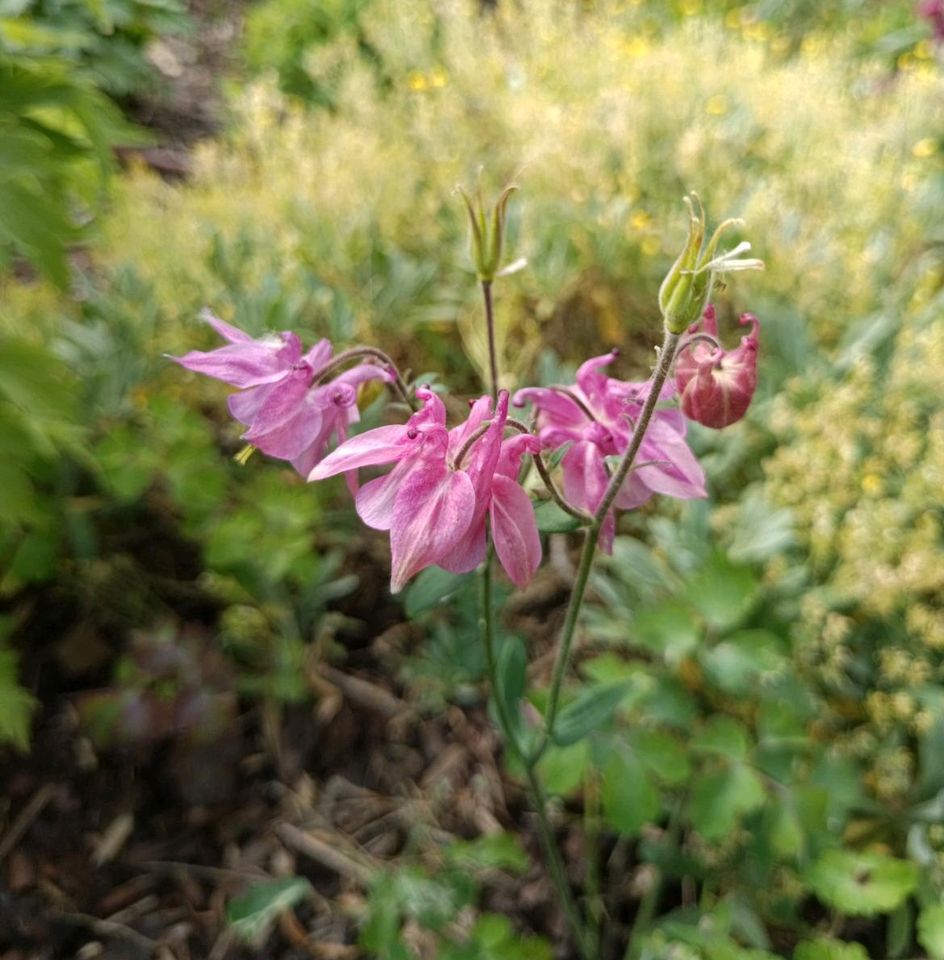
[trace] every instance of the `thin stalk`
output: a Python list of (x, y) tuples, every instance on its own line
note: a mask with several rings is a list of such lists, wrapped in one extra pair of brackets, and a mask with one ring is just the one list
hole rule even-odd
[(491, 391), (493, 400), (497, 400), (499, 380), (495, 332), (494, 313), (491, 289), (492, 284), (490, 280), (482, 280), (481, 285), (483, 297), (487, 330)]
[(567, 513), (585, 524), (592, 522), (592, 517), (582, 510), (572, 505), (559, 490), (554, 481), (540, 452), (534, 452), (532, 458), (550, 496), (559, 507)]
[[(482, 571), (481, 582), (481, 605), (480, 626), (484, 641), (488, 679), (493, 693), (497, 693), (499, 686), (495, 645), (492, 597), (492, 569), (493, 551), (489, 543)], [(494, 696), (500, 726), (506, 743), (513, 751), (517, 750), (512, 719), (508, 714), (504, 697)]]
[[(568, 883), (562, 857), (555, 840), (547, 812), (547, 800), (533, 763), (524, 762), (532, 801), (537, 815), (541, 839), (550, 873), (571, 931), (583, 960), (596, 960), (597, 952), (593, 947), (578, 906)], [(489, 542), (482, 574), (481, 598), (482, 602), (481, 625), (485, 648), (488, 677), (493, 693), (499, 689), (495, 645), (492, 602), (492, 546)], [(497, 403), (499, 382), (497, 354), (495, 342), (494, 315), (490, 280), (481, 282), (487, 329), (492, 400)], [(520, 756), (520, 748), (514, 736), (514, 727), (503, 697), (495, 696), (499, 722), (506, 744)]]
[[(560, 491), (554, 481), (540, 452), (532, 453), (532, 458), (550, 496), (561, 509), (585, 524), (590, 522), (592, 518), (589, 514), (571, 504)], [(529, 434), (533, 433), (526, 425), (513, 418), (507, 418), (506, 425), (524, 434)]]
[(603, 497), (586, 532), (573, 589), (570, 597), (553, 670), (551, 687), (545, 721), (545, 736), (529, 762), (533, 765), (542, 754), (553, 737), (564, 676), (569, 665), (575, 630), (590, 574), (602, 526), (625, 479), (632, 467), (653, 416), (661, 391), (669, 372), (677, 350), (679, 335), (667, 331), (648, 395), (628, 448), (609, 482)]
[(591, 927), (596, 943), (600, 942), (605, 914), (605, 904), (601, 889), (600, 838), (602, 820), (601, 815), (601, 785), (598, 771), (592, 771), (584, 783), (584, 830), (587, 851), (586, 860), (587, 911), (589, 915)]
[(557, 845), (547, 813), (547, 800), (535, 769), (531, 766), (526, 766), (530, 791), (535, 802), (540, 835), (551, 874), (551, 878), (557, 890), (568, 924), (575, 939), (578, 952), (584, 960), (597, 960), (598, 955), (593, 943), (593, 936), (585, 927), (567, 879), (564, 863)]
[(314, 372), (312, 382), (316, 386), (351, 360), (366, 357), (379, 360), (381, 365), (393, 372), (395, 378), (393, 382), (403, 401), (413, 410), (414, 406), (407, 387), (397, 367), (389, 355), (377, 348), (366, 346), (359, 346), (343, 351), (323, 366)]
[(487, 433), (492, 424), (492, 420), (486, 420), (481, 424), (465, 442), (456, 455), (453, 460), (453, 469), (457, 470), (461, 469), (465, 457), (473, 445)]

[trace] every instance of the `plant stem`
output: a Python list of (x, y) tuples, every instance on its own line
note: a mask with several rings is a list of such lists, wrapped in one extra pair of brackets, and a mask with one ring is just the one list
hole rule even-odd
[(601, 889), (600, 836), (602, 822), (601, 813), (601, 778), (599, 771), (594, 770), (587, 777), (584, 783), (584, 830), (587, 851), (586, 860), (586, 873), (587, 911), (590, 921), (590, 926), (595, 940), (599, 945), (606, 909)]
[(407, 387), (398, 369), (391, 358), (380, 349), (368, 346), (357, 346), (344, 351), (333, 358), (320, 368), (314, 371), (312, 381), (313, 385), (318, 385), (329, 376), (339, 370), (351, 360), (363, 358), (370, 358), (380, 361), (380, 365), (389, 369), (394, 375), (393, 383), (402, 399), (411, 410), (415, 409)]
[[(595, 960), (595, 953), (588, 949), (587, 936), (579, 911), (568, 882), (562, 858), (556, 844), (547, 813), (547, 801), (536, 772), (532, 766), (526, 764), (526, 768), (532, 803), (538, 818), (539, 832), (552, 879), (572, 933), (577, 943), (579, 951), (584, 960)], [(492, 579), (491, 574), (493, 551), (489, 545), (481, 577), (481, 615), (480, 620), (484, 643), (488, 678), (493, 694), (498, 691), (500, 683), (497, 670), (491, 589)], [(499, 724), (506, 746), (521, 760), (520, 751), (504, 698), (496, 695), (493, 699), (497, 710)]]
[(602, 526), (625, 479), (633, 465), (650, 423), (677, 350), (679, 335), (666, 331), (658, 362), (644, 406), (634, 430), (630, 443), (616, 471), (610, 480), (603, 497), (586, 532), (573, 589), (570, 597), (553, 670), (551, 686), (545, 720), (545, 736), (528, 762), (533, 766), (541, 756), (553, 737), (564, 677), (568, 668), (576, 626), (586, 590)]
[[(563, 861), (555, 840), (547, 811), (547, 800), (533, 764), (528, 763), (522, 755), (520, 746), (514, 733), (515, 729), (504, 696), (494, 696), (499, 723), (506, 746), (524, 763), (528, 780), (531, 801), (537, 815), (541, 839), (551, 876), (573, 937), (583, 960), (596, 960), (596, 951), (590, 947), (588, 934), (568, 882)], [(500, 688), (498, 675), (492, 601), (492, 579), (493, 551), (490, 536), (481, 578), (481, 629), (484, 641), (488, 679), (494, 695)], [(497, 401), (499, 381), (494, 328), (494, 315), (490, 280), (481, 282), (487, 328), (490, 378), (493, 401)]]
[(491, 289), (492, 284), (490, 280), (482, 280), (481, 285), (484, 303), (487, 331), (489, 359), (491, 389), (493, 400), (497, 400), (499, 383), (497, 353), (495, 339), (495, 332), (494, 313)]
[[(481, 607), (480, 626), (484, 641), (487, 674), (493, 694), (497, 693), (499, 685), (495, 644), (492, 598), (492, 569), (493, 551), (489, 542), (481, 576)], [(502, 733), (507, 745), (514, 753), (518, 752), (512, 719), (508, 714), (504, 698), (496, 695), (494, 699)]]
[[(540, 452), (535, 452), (530, 455), (550, 496), (561, 509), (585, 524), (590, 522), (592, 518), (589, 514), (574, 506), (565, 498), (556, 485)], [(505, 424), (523, 434), (532, 435), (532, 430), (518, 420), (508, 417)]]
[(586, 929), (568, 882), (562, 857), (558, 848), (547, 813), (547, 800), (535, 769), (530, 765), (526, 767), (529, 785), (538, 819), (540, 835), (551, 874), (551, 878), (556, 888), (579, 953), (586, 960), (597, 960), (597, 952), (592, 943), (592, 934)]

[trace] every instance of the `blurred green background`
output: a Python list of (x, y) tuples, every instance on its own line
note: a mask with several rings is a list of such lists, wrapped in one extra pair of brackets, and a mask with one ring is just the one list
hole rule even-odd
[[(731, 341), (737, 312), (752, 310), (762, 323), (760, 388), (746, 421), (720, 435), (693, 425), (690, 436), (710, 478), (707, 503), (657, 502), (623, 520), (614, 557), (597, 570), (581, 672), (590, 689), (625, 681), (627, 694), (604, 730), (548, 753), (543, 776), (568, 813), (630, 843), (635, 863), (654, 864), (661, 894), (644, 956), (824, 960), (872, 956), (944, 958), (944, 401), (944, 79), (932, 23), (910, 2), (501, 1), (277, 0), (186, 9), (174, 0), (5, 0), (0, 9), (0, 752), (26, 754), (67, 702), (98, 749), (216, 736), (240, 710), (277, 718), (288, 704), (318, 705), (317, 664), (346, 665), (345, 643), (409, 618), (423, 641), (388, 664), (390, 675), (426, 712), (473, 700), (482, 673), (467, 585), (423, 582), (400, 603), (386, 597), (383, 545), (357, 527), (340, 485), (306, 486), (281, 462), (234, 463), (240, 429), (226, 418), (223, 386), (179, 370), (164, 357), (214, 342), (196, 316), (204, 305), (252, 333), (288, 329), (344, 345), (370, 341), (460, 395), (476, 393), (486, 352), (456, 184), (521, 185), (512, 203), (510, 252), (529, 264), (496, 289), (505, 386), (561, 379), (588, 355), (619, 345), (621, 377), (640, 378), (659, 334), (656, 291), (683, 238), (682, 195), (695, 188), (713, 217), (741, 216), (767, 272), (733, 282), (719, 304)], [(439, 913), (418, 908), (432, 883), (420, 845), (410, 867), (375, 885), (360, 935), (365, 951), (388, 958), (421, 955), (401, 938), (406, 920), (430, 928), (440, 957), (545, 956), (546, 940), (515, 940), (494, 915), (457, 940), (450, 921), (478, 897), (442, 873)], [(152, 151), (175, 137), (167, 85), (188, 83), (187, 56), (214, 31), (225, 38), (214, 136), (177, 143), (185, 176), (168, 176)], [(671, 901), (681, 877), (693, 878), (700, 895)]]

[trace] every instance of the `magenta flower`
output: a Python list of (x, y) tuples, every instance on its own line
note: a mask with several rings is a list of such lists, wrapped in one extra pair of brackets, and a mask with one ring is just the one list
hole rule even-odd
[(369, 379), (391, 380), (392, 374), (381, 366), (361, 364), (341, 374), (328, 383), (313, 387), (314, 374), (331, 360), (332, 348), (328, 340), (322, 339), (303, 355), (300, 338), (290, 331), (255, 339), (205, 311), (204, 318), (229, 344), (209, 352), (193, 351), (182, 357), (170, 357), (185, 368), (223, 381), (241, 390), (229, 397), (228, 406), (233, 416), (248, 427), (242, 438), (268, 455), (289, 461), (305, 477), (323, 456), (330, 438), (335, 435), (344, 440), (350, 425), (358, 420), (357, 387)]
[(944, 43), (944, 0), (924, 0), (918, 6), (918, 14), (923, 18), (927, 20), (932, 30), (934, 40), (939, 43)]
[[(676, 381), (680, 395), (681, 409), (688, 418), (709, 427), (719, 429), (738, 421), (745, 415), (755, 390), (759, 323), (754, 315), (746, 313), (739, 318), (742, 325), (750, 324), (751, 330), (734, 350), (728, 351), (697, 339), (681, 346), (676, 367)], [(718, 330), (714, 307), (709, 305), (704, 312), (702, 321), (689, 327), (689, 335), (707, 334), (717, 340)]]
[(509, 396), (503, 391), (493, 417), (491, 399), (483, 396), (472, 405), (467, 422), (448, 432), (444, 405), (438, 396), (424, 387), (415, 392), (424, 405), (406, 424), (376, 428), (345, 441), (312, 470), (308, 480), (316, 480), (368, 466), (395, 463), (392, 472), (367, 482), (356, 492), (356, 510), (368, 527), (391, 532), (391, 591), (396, 593), (418, 572), (433, 563), (456, 573), (474, 569), (486, 556), (486, 516), (490, 516), (497, 556), (513, 581), (523, 587), (540, 562), (540, 545), (531, 502), (513, 478), (528, 443), (503, 440)]
[[(578, 369), (576, 385), (566, 388), (529, 388), (519, 391), (513, 400), (518, 407), (530, 401), (537, 408), (539, 435), (546, 449), (555, 449), (566, 443), (571, 444), (562, 461), (564, 495), (573, 505), (592, 514), (599, 507), (610, 479), (607, 457), (619, 457), (626, 451), (649, 390), (649, 384), (619, 381), (600, 372), (616, 356), (615, 352), (588, 360)], [(635, 467), (617, 494), (614, 505), (622, 510), (638, 507), (656, 493), (686, 499), (706, 496), (703, 471), (685, 441), (686, 425), (680, 413), (673, 409), (657, 409), (641, 445)], [(615, 515), (611, 510), (601, 529), (601, 548), (611, 553), (615, 527)], [(659, 399), (669, 400), (674, 394), (674, 386), (666, 384)]]

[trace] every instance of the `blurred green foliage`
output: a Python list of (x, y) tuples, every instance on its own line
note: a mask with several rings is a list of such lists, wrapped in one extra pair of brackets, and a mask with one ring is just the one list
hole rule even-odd
[[(777, 955), (768, 930), (788, 931), (795, 960), (862, 960), (852, 916), (880, 915), (887, 956), (944, 956), (944, 706), (942, 329), (942, 75), (912, 3), (504, 3), (486, 13), (469, 4), (378, 0), (317, 5), (267, 0), (249, 12), (246, 59), (265, 77), (233, 92), (231, 129), (198, 149), (192, 181), (170, 185), (138, 170), (119, 181), (71, 300), (46, 283), (0, 279), (0, 450), (2, 595), (14, 612), (27, 592), (64, 579), (95, 597), (107, 570), (147, 574), (148, 562), (114, 554), (110, 527), (159, 512), (199, 555), (199, 591), (220, 609), (217, 634), (242, 694), (285, 702), (311, 695), (305, 669), (330, 646), (332, 602), (354, 589), (348, 519), (335, 512), (332, 488), (311, 489), (279, 464), (234, 465), (239, 429), (226, 421), (220, 385), (184, 374), (161, 357), (211, 343), (194, 318), (206, 303), (253, 333), (289, 328), (345, 344), (369, 339), (415, 370), (436, 370), (455, 393), (476, 391), (486, 354), (455, 183), (471, 184), (483, 162), (490, 188), (516, 178), (523, 188), (510, 210), (509, 258), (528, 256), (529, 267), (496, 288), (506, 385), (561, 380), (585, 355), (619, 343), (621, 376), (640, 377), (657, 334), (656, 289), (682, 234), (678, 197), (696, 187), (710, 209), (745, 216), (768, 271), (721, 297), (723, 322), (750, 307), (763, 323), (761, 389), (747, 421), (720, 436), (693, 426), (691, 438), (710, 476), (711, 502), (675, 508), (664, 503), (625, 518), (613, 559), (596, 573), (581, 677), (561, 715), (563, 735), (540, 764), (546, 787), (655, 869), (655, 890), (698, 888), (698, 901), (650, 922), (642, 957), (753, 958)], [(0, 219), (7, 247), (33, 255), (61, 285), (73, 207), (106, 162), (111, 113), (83, 59), (56, 47), (24, 57), (6, 19), (0, 30), (0, 148)], [(429, 927), (444, 956), (544, 956), (487, 914), (469, 938), (454, 938), (446, 921), (479, 891), (423, 864), (378, 881), (371, 895), (363, 945), (382, 957), (412, 956), (401, 936), (406, 924)], [(425, 708), (475, 697), (481, 665), (473, 584), (428, 571), (405, 594), (405, 611), (429, 640), (400, 673)], [(15, 656), (0, 647), (0, 736), (23, 746), (33, 702), (14, 685)], [(518, 640), (509, 632), (504, 643), (508, 702), (517, 704), (525, 666)], [(145, 591), (136, 611), (167, 612)]]
[(143, 142), (144, 134), (127, 124), (112, 99), (142, 92), (155, 73), (145, 55), (147, 44), (162, 34), (182, 30), (187, 22), (183, 5), (175, 0), (4, 0), (0, 5), (0, 269), (6, 268), (12, 255), (24, 255), (63, 288), (68, 284), (67, 249), (83, 236), (81, 228), (98, 209), (113, 165), (112, 147)]

